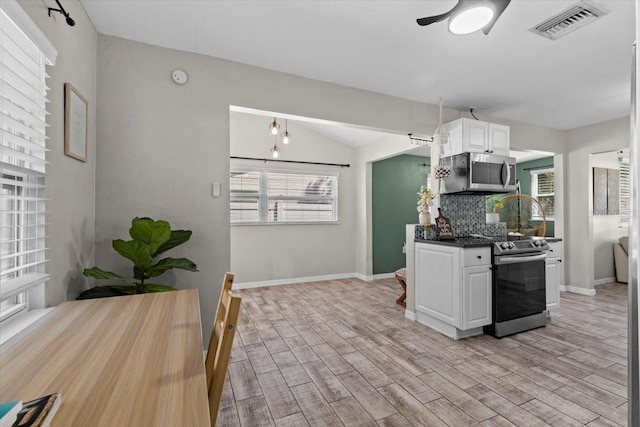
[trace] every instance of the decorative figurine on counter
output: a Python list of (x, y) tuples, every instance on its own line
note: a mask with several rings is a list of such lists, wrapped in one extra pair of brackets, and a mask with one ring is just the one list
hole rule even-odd
[(439, 215), (436, 219), (436, 233), (438, 240), (452, 240), (455, 238), (453, 232), (449, 218), (445, 217), (442, 212), (441, 208), (438, 208)]

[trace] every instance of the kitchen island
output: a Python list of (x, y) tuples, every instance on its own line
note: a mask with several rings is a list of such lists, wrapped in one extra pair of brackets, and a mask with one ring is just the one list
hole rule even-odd
[[(407, 305), (405, 313), (406, 317), (424, 324), (453, 339), (457, 339), (485, 333), (487, 324), (491, 328), (494, 319), (493, 302), (496, 297), (493, 293), (494, 282), (493, 251), (494, 241), (502, 242), (507, 240), (506, 234), (489, 238), (467, 237), (439, 241), (424, 235), (424, 229), (419, 226), (407, 226), (406, 237), (414, 243), (407, 245)], [(538, 238), (509, 236), (509, 241), (526, 240), (533, 248), (544, 244), (543, 239), (549, 245), (542, 269), (543, 289), (546, 293), (546, 314), (559, 305), (559, 293), (561, 273), (562, 238)], [(523, 270), (517, 276), (531, 274), (530, 270)], [(515, 242), (520, 247), (527, 248), (528, 244)], [(545, 310), (544, 294), (541, 309)]]
[(440, 241), (416, 239), (414, 245), (415, 271), (415, 316), (416, 320), (454, 339), (462, 338), (483, 333), (483, 326), (490, 324), (492, 320), (491, 303), (491, 240), (471, 238)]

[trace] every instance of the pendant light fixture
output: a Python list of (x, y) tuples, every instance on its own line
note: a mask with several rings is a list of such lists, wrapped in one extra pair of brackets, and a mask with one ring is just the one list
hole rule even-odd
[(277, 135), (279, 131), (280, 127), (280, 126), (277, 122), (275, 116), (274, 119), (269, 125), (269, 133), (273, 135)]
[(292, 142), (292, 136), (288, 131), (288, 122), (286, 118), (285, 121), (285, 133), (284, 131), (281, 135), (281, 142), (286, 145)]
[(273, 158), (278, 158), (280, 155), (280, 150), (278, 146), (277, 145), (277, 137), (274, 137), (274, 145), (271, 149), (271, 154)]

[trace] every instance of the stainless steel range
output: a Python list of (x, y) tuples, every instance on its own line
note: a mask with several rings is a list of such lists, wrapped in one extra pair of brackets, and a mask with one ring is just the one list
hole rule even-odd
[(498, 338), (524, 331), (544, 326), (546, 322), (546, 298), (545, 265), (546, 251), (550, 248), (545, 240), (541, 239), (520, 240), (495, 242), (493, 246), (493, 272), (492, 307), (493, 313), (492, 324), (484, 327), (484, 332)]

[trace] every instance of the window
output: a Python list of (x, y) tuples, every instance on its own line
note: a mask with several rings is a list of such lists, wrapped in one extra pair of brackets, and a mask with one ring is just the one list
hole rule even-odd
[(232, 169), (230, 179), (230, 215), (232, 224), (250, 224), (267, 223), (271, 224), (290, 223), (338, 222), (338, 174), (300, 172), (296, 171), (265, 169)]
[(46, 122), (46, 79), (45, 64), (53, 65), (56, 53), (54, 49), (17, 3), (8, 1), (1, 4), (0, 13), (0, 126), (1, 139), (0, 154), (0, 322), (29, 308), (30, 296), (33, 290), (42, 285), (49, 277), (45, 272), (45, 203), (44, 194)]
[(619, 212), (620, 216), (620, 221), (623, 223), (628, 223), (630, 214), (630, 170), (629, 159), (620, 157), (620, 179), (619, 192), (620, 208)]
[[(537, 199), (541, 206), (545, 217), (548, 220), (554, 220), (554, 169), (540, 169), (531, 171), (532, 182), (531, 189), (533, 198)], [(542, 219), (542, 214), (533, 211), (532, 219)]]

